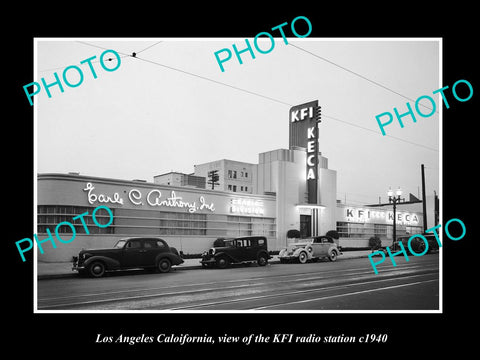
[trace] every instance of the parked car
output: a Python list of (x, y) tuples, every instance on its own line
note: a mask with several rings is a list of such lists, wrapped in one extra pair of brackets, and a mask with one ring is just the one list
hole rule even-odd
[(87, 274), (93, 277), (100, 277), (104, 275), (106, 271), (115, 270), (120, 270), (136, 268), (151, 268), (156, 269), (163, 274), (170, 271), (172, 265), (178, 265), (184, 262), (175, 248), (169, 246), (163, 239), (157, 238), (147, 238), (135, 237), (120, 239), (112, 249), (92, 249), (80, 251), (78, 257), (74, 257), (72, 270), (77, 271), (81, 274)]
[[(423, 253), (425, 249), (425, 243), (420, 237), (414, 237), (411, 242), (410, 245), (413, 251), (418, 254)], [(428, 245), (428, 249), (427, 253), (434, 251), (439, 251), (439, 246), (434, 234), (430, 233), (431, 234), (420, 234), (427, 239)], [(400, 250), (399, 242), (401, 242), (406, 250), (409, 251), (408, 246), (408, 241), (412, 235), (408, 235), (410, 236), (406, 236), (398, 237), (393, 243), (392, 248), (395, 252)]]
[(310, 260), (316, 261), (322, 258), (327, 258), (331, 261), (336, 261), (337, 257), (342, 254), (341, 249), (330, 236), (318, 236), (313, 238), (301, 239), (296, 242), (291, 243), (287, 248), (280, 250), (279, 255), (280, 262), (283, 263), (289, 262), (293, 260), (297, 261), (301, 263), (305, 263)]
[(248, 236), (229, 239), (222, 239), (223, 241), (217, 247), (213, 247), (203, 253), (201, 263), (203, 267), (211, 267), (226, 268), (231, 264), (255, 262), (260, 266), (265, 266), (271, 257), (268, 252), (267, 245), (267, 239), (262, 236)]

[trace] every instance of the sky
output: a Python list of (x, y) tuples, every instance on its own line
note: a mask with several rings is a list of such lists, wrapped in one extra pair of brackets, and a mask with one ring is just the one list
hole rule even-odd
[[(408, 192), (417, 196), (421, 190), (421, 164), (425, 165), (427, 196), (440, 191), (440, 168), (441, 145), (439, 136), (442, 108), (440, 95), (431, 93), (441, 87), (441, 44), (437, 38), (408, 39), (360, 39), (288, 38), (288, 46), (280, 36), (271, 52), (262, 54), (255, 50), (255, 60), (247, 52), (242, 54), (243, 65), (234, 56), (224, 64), (225, 72), (221, 71), (214, 55), (216, 51), (236, 45), (240, 49), (245, 48), (245, 38), (191, 39), (174, 38), (109, 39), (87, 38), (36, 38), (36, 82), (44, 78), (47, 84), (54, 82), (54, 71), (61, 77), (66, 66), (75, 65), (83, 70), (83, 82), (77, 87), (64, 86), (63, 94), (56, 85), (50, 88), (52, 97), (48, 98), (44, 89), (35, 97), (36, 159), (38, 173), (59, 173), (78, 172), (84, 175), (130, 180), (142, 179), (152, 182), (155, 175), (171, 171), (193, 173), (194, 165), (221, 159), (258, 163), (258, 153), (288, 147), (289, 108), (316, 99), (322, 107), (322, 122), (320, 126), (320, 150), (327, 159), (329, 168), (337, 171), (337, 199), (353, 204), (377, 204), (380, 196), (385, 202), (387, 189), (401, 187), (408, 200)], [(414, 108), (415, 100), (422, 95), (430, 95), (436, 102), (438, 112), (427, 118), (418, 116), (415, 124), (408, 115), (403, 119), (405, 127), (401, 128), (396, 120), (385, 128), (387, 136), (382, 134), (374, 116), (398, 108), (400, 114), (407, 111), (407, 101)], [(116, 71), (104, 71), (98, 61), (105, 49), (113, 49), (121, 55), (121, 63)], [(92, 63), (97, 75), (95, 80), (88, 66), (80, 61), (96, 56)], [(74, 69), (68, 71), (68, 78), (71, 83), (79, 82)], [(271, 43), (260, 41), (260, 48), (267, 49)], [(106, 67), (114, 67), (115, 62), (105, 62)]]

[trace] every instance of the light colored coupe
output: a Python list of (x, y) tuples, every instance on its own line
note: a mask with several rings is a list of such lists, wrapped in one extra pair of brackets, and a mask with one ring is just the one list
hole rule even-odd
[(327, 258), (331, 261), (336, 261), (337, 257), (342, 254), (341, 250), (333, 240), (331, 237), (325, 236), (318, 236), (313, 238), (299, 239), (295, 242), (289, 244), (287, 248), (282, 249), (279, 253), (279, 258), (281, 263), (285, 263), (294, 260), (301, 263), (305, 263), (310, 260), (313, 261), (317, 261), (322, 258)]

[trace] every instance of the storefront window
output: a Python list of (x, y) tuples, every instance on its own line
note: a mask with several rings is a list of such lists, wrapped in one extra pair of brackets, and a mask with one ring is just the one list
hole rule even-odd
[[(346, 222), (337, 222), (337, 231), (341, 238), (352, 238), (367, 239), (373, 236), (376, 236), (382, 239), (392, 239), (393, 235), (393, 225), (381, 224), (358, 223)], [(417, 226), (406, 226), (397, 224), (396, 229), (396, 237), (416, 234), (422, 232), (422, 228)]]
[(275, 226), (275, 219), (271, 218), (259, 218), (255, 217), (235, 216), (227, 216), (227, 221), (224, 227), (226, 237), (227, 236), (251, 236), (256, 235), (270, 237), (275, 237), (276, 233)]
[[(98, 227), (94, 222), (92, 216), (92, 212), (96, 209), (93, 207), (83, 207), (54, 205), (39, 205), (37, 209), (37, 233), (46, 233), (47, 228), (52, 232), (56, 229), (57, 225), (62, 222), (69, 222), (74, 225), (76, 233), (81, 234), (86, 233), (85, 229), (80, 218), (73, 220), (73, 218), (88, 211), (88, 215), (82, 216), (91, 235), (92, 234), (110, 234), (114, 233), (114, 226), (115, 220), (111, 226), (103, 228)], [(95, 214), (95, 217), (98, 223), (102, 224), (106, 224), (110, 221), (110, 217), (106, 210), (102, 209), (98, 209)], [(57, 229), (59, 233), (71, 233), (71, 228), (68, 226), (61, 226)], [(115, 209), (110, 209), (114, 215), (115, 219)]]
[[(77, 215), (87, 212), (89, 215), (83, 217), (88, 229), (91, 234), (113, 234), (123, 236), (159, 236), (163, 235), (180, 236), (243, 236), (258, 235), (272, 238), (276, 237), (276, 224), (274, 218), (204, 214), (184, 212), (165, 212), (153, 210), (118, 208), (110, 208), (114, 216), (113, 224), (105, 228), (98, 227), (93, 221), (92, 214), (94, 207), (87, 207), (39, 205), (37, 219), (38, 226), (37, 233), (46, 233), (47, 228), (54, 231), (58, 223), (66, 221), (73, 223), (78, 234), (84, 234), (85, 230), (80, 219), (73, 220)], [(98, 209), (95, 216), (98, 223), (105, 224), (111, 219), (105, 209)], [(58, 233), (66, 233), (71, 232), (71, 228), (67, 226), (61, 226)]]

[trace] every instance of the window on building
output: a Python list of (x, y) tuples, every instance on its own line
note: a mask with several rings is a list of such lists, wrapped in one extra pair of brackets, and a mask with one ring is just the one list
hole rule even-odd
[(233, 185), (233, 192), (236, 192), (237, 190), (237, 186), (235, 185)]
[(246, 185), (245, 187), (245, 191), (248, 191), (248, 187)]
[(244, 187), (242, 185), (241, 187), (241, 191), (244, 191)]
[(232, 170), (228, 170), (228, 178), (232, 178), (233, 174), (232, 176)]
[(232, 191), (232, 186), (230, 183), (228, 186), (228, 190), (231, 191)]
[[(52, 233), (60, 222), (68, 222), (74, 225), (76, 233), (81, 234), (86, 234), (85, 228), (80, 217), (77, 216), (88, 211), (88, 215), (83, 216), (84, 221), (89, 233), (94, 234), (114, 234), (115, 216), (116, 209), (110, 208), (114, 218), (113, 222), (108, 226), (102, 228), (96, 225), (92, 218), (92, 214), (95, 208), (92, 207), (55, 205), (38, 205), (37, 212), (37, 233), (45, 233), (48, 228)], [(98, 209), (95, 216), (97, 223), (104, 225), (108, 224), (110, 220), (110, 214), (104, 209)], [(57, 229), (58, 233), (72, 233), (72, 230), (70, 226), (62, 226)], [(78, 219), (73, 220), (74, 216)]]
[(237, 177), (237, 171), (233, 171), (233, 178), (236, 179)]
[(274, 237), (276, 236), (276, 226), (274, 218), (247, 217), (241, 216), (227, 216), (227, 221), (226, 236), (253, 236), (257, 235), (261, 236)]
[(248, 175), (248, 172), (245, 172), (245, 176), (247, 179)]

